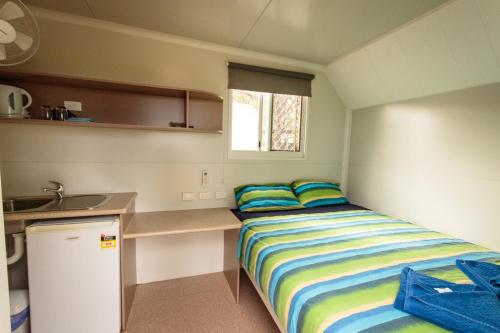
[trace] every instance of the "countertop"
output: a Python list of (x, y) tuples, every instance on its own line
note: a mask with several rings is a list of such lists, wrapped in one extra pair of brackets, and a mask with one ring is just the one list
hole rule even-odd
[(228, 208), (211, 208), (207, 209), (200, 209), (152, 212), (135, 213), (130, 223), (124, 233), (123, 238), (126, 239), (164, 235), (181, 234), (193, 232), (199, 232), (221, 230), (240, 229), (242, 224)]
[(126, 213), (128, 207), (134, 203), (137, 193), (133, 192), (128, 192), (124, 193), (104, 193), (107, 194), (111, 194), (112, 198), (102, 206), (93, 209), (79, 210), (52, 211), (26, 212), (4, 213), (4, 221), (6, 222), (24, 220), (30, 220), (51, 219), (64, 218), (109, 215), (118, 215)]

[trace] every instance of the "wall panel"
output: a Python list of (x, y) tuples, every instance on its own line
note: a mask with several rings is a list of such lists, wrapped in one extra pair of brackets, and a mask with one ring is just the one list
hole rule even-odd
[(381, 212), (393, 215), (441, 232), (495, 249), (500, 251), (500, 220), (497, 208), (500, 204), (500, 131), (500, 83), (480, 87), (354, 111), (352, 119), (351, 154), (348, 185), (349, 197), (353, 202)]
[(458, 1), (438, 13), (448, 42), (464, 80), (465, 86), (475, 86), (500, 81), (500, 66), (497, 66), (497, 61), (487, 35), (480, 15), (478, 15), (478, 6), (476, 1)]
[(364, 49), (362, 49), (352, 54), (348, 57), (344, 58), (333, 64), (328, 69), (327, 74), (346, 105), (352, 109), (356, 109), (374, 101), (382, 103), (387, 93), (383, 84), (379, 84), (380, 80), (376, 73), (370, 60)]
[(479, 8), (480, 16), (484, 23), (484, 27), (491, 44), (496, 56), (497, 61), (500, 65), (500, 2), (496, 0), (475, 0)]
[[(327, 66), (326, 71), (329, 78), (338, 89), (338, 93), (348, 108), (355, 109), (378, 105), (488, 84), (500, 81), (500, 6), (497, 0), (456, 0), (412, 22)], [(369, 59), (360, 57), (365, 51)]]
[[(227, 159), (227, 61), (232, 61), (299, 71), (309, 70), (275, 63), (272, 56), (266, 61), (261, 53), (256, 59), (172, 43), (129, 33), (132, 28), (123, 33), (79, 24), (84, 18), (69, 24), (55, 19), (39, 18), (42, 41), (39, 52), (19, 69), (129, 82), (197, 89), (213, 92), (224, 97), (224, 135), (104, 129), (72, 128), (0, 124), (0, 167), (5, 196), (42, 194), (41, 189), (49, 179), (62, 180), (68, 193), (86, 193), (136, 191), (138, 195), (136, 207), (137, 211), (148, 211), (233, 206), (234, 202), (232, 188), (245, 182), (289, 181), (296, 178), (313, 177), (340, 179), (344, 126), (344, 107), (327, 78), (322, 72), (317, 72), (312, 84), (313, 97), (310, 102), (307, 159), (302, 161), (240, 161)], [(140, 269), (139, 283), (197, 273), (220, 271), (222, 267), (221, 235), (207, 235), (203, 243), (209, 250), (205, 253), (199, 251), (198, 238), (171, 238), (173, 246), (164, 245), (170, 241), (168, 237), (156, 240), (140, 240), (137, 247), (137, 261)], [(227, 199), (182, 201), (182, 192), (201, 192), (227, 191)], [(209, 172), (209, 186), (201, 186), (201, 172), (206, 168)], [(177, 258), (182, 258), (194, 267), (179, 267)], [(205, 261), (207, 252), (213, 254), (213, 261)], [(176, 250), (178, 242), (184, 242), (184, 247)], [(155, 262), (162, 267), (154, 268)]]

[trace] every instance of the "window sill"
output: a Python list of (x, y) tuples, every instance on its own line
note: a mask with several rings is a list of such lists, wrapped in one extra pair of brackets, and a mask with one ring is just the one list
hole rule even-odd
[(279, 160), (305, 160), (307, 155), (303, 152), (288, 152), (266, 151), (228, 151), (228, 160), (272, 160), (274, 161)]

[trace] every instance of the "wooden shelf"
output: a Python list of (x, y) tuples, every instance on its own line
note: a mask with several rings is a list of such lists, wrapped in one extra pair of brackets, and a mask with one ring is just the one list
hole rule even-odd
[(135, 238), (188, 233), (222, 230), (229, 230), (240, 229), (242, 225), (241, 223), (228, 208), (214, 208), (210, 209), (202, 209), (188, 210), (135, 213), (130, 223), (124, 232), (123, 239), (135, 239)]
[(50, 120), (28, 119), (16, 119), (0, 118), (0, 124), (10, 124), (33, 125), (71, 127), (103, 128), (123, 129), (146, 130), (164, 131), (181, 132), (204, 133), (210, 133), (221, 134), (223, 130), (213, 129), (189, 128), (179, 127), (162, 127), (143, 125), (123, 124), (91, 122), (78, 122), (62, 121)]
[[(0, 83), (19, 87), (24, 89), (32, 95), (33, 103), (28, 109), (32, 119), (27, 120), (19, 119), (13, 120), (0, 118), (0, 123), (12, 123), (21, 124), (84, 127), (107, 128), (118, 128), (165, 131), (180, 131), (198, 133), (222, 133), (222, 125), (223, 101), (221, 97), (213, 93), (196, 90), (175, 88), (102, 80), (38, 73), (23, 72), (3, 69), (0, 72)], [(97, 120), (92, 123), (79, 123), (40, 120), (40, 106), (45, 105), (55, 106), (62, 105), (64, 101), (82, 101), (83, 111), (76, 113), (80, 117), (89, 117)], [(185, 127), (172, 127), (170, 123), (182, 123)]]
[(205, 100), (222, 101), (222, 97), (212, 93), (196, 90), (166, 87), (162, 86), (137, 84), (121, 82), (109, 80), (100, 80), (62, 75), (49, 74), (32, 72), (16, 71), (5, 69), (1, 69), (0, 74), (1, 80), (12, 81), (20, 81), (24, 82), (57, 85), (90, 89), (96, 89), (114, 91), (119, 91), (131, 93), (154, 95), (173, 97), (185, 97), (188, 90), (191, 93), (193, 98)]
[(202, 91), (193, 90), (189, 90), (190, 98), (195, 99), (212, 101), (219, 102), (220, 102), (224, 99), (222, 97), (211, 93), (207, 93)]

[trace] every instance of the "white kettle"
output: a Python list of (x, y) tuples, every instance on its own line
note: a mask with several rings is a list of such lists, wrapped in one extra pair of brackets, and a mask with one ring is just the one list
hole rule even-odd
[[(6, 85), (0, 84), (0, 117), (7, 118), (25, 118), (29, 117), (29, 113), (26, 109), (32, 104), (32, 98), (30, 94), (23, 89), (17, 87)], [(24, 103), (23, 97), (26, 97), (26, 103)]]

